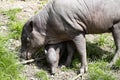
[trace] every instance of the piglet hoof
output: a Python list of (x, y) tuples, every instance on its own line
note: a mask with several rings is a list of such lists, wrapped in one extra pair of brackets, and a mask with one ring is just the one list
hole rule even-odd
[(54, 78), (54, 75), (51, 74), (51, 78)]
[(50, 75), (51, 73), (51, 75), (55, 75), (55, 71), (51, 71)]
[(51, 75), (55, 75), (55, 73), (56, 69), (54, 68), (52, 68), (51, 71)]

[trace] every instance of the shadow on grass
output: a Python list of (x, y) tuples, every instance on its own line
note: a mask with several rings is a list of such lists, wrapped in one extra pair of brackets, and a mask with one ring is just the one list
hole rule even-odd
[[(114, 55), (114, 53), (110, 51), (104, 50), (99, 46), (98, 47), (97, 43), (93, 43), (87, 42), (87, 47), (86, 45), (87, 51), (87, 57), (89, 61), (100, 61), (101, 60), (109, 62), (111, 61)], [(75, 58), (79, 59), (79, 55), (78, 52), (75, 52), (74, 54), (74, 58), (72, 59), (77, 59)]]
[(114, 54), (112, 54), (114, 53), (106, 50), (100, 49), (102, 48), (95, 43), (93, 43), (87, 42), (87, 53), (88, 59), (92, 60), (90, 61), (94, 61), (103, 60), (109, 62), (112, 60)]

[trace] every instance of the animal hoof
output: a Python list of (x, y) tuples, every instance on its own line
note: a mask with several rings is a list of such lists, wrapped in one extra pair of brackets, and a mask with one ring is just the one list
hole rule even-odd
[(53, 75), (55, 75), (55, 71), (53, 69), (50, 74)]

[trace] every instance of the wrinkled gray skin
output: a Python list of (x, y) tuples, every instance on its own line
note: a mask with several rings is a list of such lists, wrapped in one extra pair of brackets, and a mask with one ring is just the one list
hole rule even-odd
[(52, 44), (46, 45), (45, 50), (46, 58), (48, 62), (49, 64), (50, 62), (51, 72), (53, 74), (55, 74), (56, 70), (56, 69), (58, 66), (59, 63), (60, 65), (61, 60), (65, 62), (65, 66), (70, 66), (74, 51), (75, 51), (75, 46), (72, 41), (64, 41), (66, 42), (62, 42), (57, 44)]
[(81, 62), (80, 73), (85, 73), (88, 69), (86, 54), (86, 45), (85, 34), (98, 34), (108, 32), (112, 32), (116, 47), (116, 52), (114, 57), (112, 61), (111, 60), (111, 65), (115, 63), (116, 61), (120, 56), (120, 0), (52, 0), (48, 2), (48, 3), (42, 10), (28, 21), (23, 28), (22, 35), (22, 46), (21, 51), (25, 58), (27, 53), (27, 55), (34, 53), (38, 48), (46, 44), (56, 44), (60, 42), (71, 40), (75, 43), (76, 46), (80, 56)]

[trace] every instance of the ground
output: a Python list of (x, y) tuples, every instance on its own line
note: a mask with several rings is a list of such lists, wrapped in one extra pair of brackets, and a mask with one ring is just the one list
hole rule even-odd
[[(46, 72), (47, 72), (48, 77), (52, 80), (70, 80), (74, 78), (76, 75), (77, 77), (77, 70), (75, 69), (70, 68), (66, 69), (66, 67), (62, 66), (62, 68), (58, 68), (56, 73), (55, 76), (50, 75), (49, 72), (48, 64), (46, 63), (45, 58), (43, 61), (43, 59), (41, 60), (36, 62), (32, 62), (34, 63), (24, 65), (24, 68), (22, 72), (20, 73), (25, 76), (27, 80), (43, 80), (39, 78), (35, 75), (41, 70), (42, 70)], [(46, 2), (47, 1), (41, 0), (29, 0), (31, 1), (27, 0), (24, 1), (20, 0), (2, 0), (4, 1), (0, 1), (0, 3), (3, 3), (0, 6), (0, 10), (2, 10), (6, 11), (12, 9), (18, 8), (21, 9), (21, 13), (20, 11), (16, 16), (19, 21), (24, 22), (27, 20), (36, 13), (43, 7)], [(7, 24), (9, 20), (9, 19), (6, 15), (2, 14), (0, 14), (0, 35), (4, 34), (4, 36), (8, 34), (9, 32), (9, 30)], [(9, 39), (9, 41), (7, 43), (8, 49), (12, 50), (12, 51), (16, 49), (17, 48), (19, 48), (21, 44), (20, 41), (20, 40)], [(87, 35), (89, 36), (85, 36), (87, 37), (87, 41), (89, 41), (91, 46), (91, 42), (92, 44), (97, 37), (98, 39), (98, 36), (94, 35)], [(119, 79), (120, 73), (120, 72), (118, 69), (117, 71), (113, 70), (114, 76), (115, 74), (118, 80), (120, 79), (120, 77)], [(106, 47), (102, 47), (102, 49), (104, 49), (108, 51), (109, 51), (109, 49), (112, 53), (113, 51), (111, 51), (111, 49), (112, 48)], [(84, 78), (84, 80), (86, 80), (86, 78), (85, 78), (87, 74), (86, 74)], [(114, 40), (111, 37), (108, 39)], [(76, 80), (80, 80), (81, 79), (80, 77)], [(100, 43), (102, 40), (101, 38), (101, 40)]]

